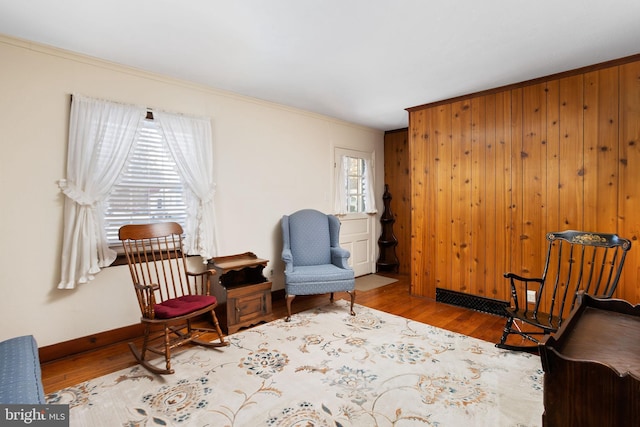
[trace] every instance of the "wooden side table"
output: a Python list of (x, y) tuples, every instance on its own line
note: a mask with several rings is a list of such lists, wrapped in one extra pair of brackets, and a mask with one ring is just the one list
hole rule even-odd
[(269, 260), (261, 259), (251, 252), (246, 253), (228, 256), (216, 257), (209, 261), (208, 269), (216, 271), (220, 287), (226, 298), (226, 302), (218, 306), (222, 307), (219, 320), (223, 328), (229, 334), (233, 333), (243, 327), (254, 325), (260, 322), (267, 322), (273, 320), (271, 297), (271, 291), (272, 283), (264, 277), (263, 270)]

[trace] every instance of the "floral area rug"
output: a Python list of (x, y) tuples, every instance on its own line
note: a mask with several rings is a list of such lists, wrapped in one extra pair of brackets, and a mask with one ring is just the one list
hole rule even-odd
[(229, 335), (230, 346), (222, 349), (189, 348), (175, 355), (172, 363), (176, 373), (168, 376), (153, 375), (140, 366), (133, 367), (64, 389), (46, 396), (49, 404), (70, 404), (70, 426), (199, 426), (270, 427), (293, 426), (519, 426), (539, 426), (543, 412), (541, 363), (537, 356), (497, 349), (490, 343), (357, 305), (356, 316), (349, 316), (347, 301), (340, 300), (332, 304), (294, 315), (290, 323), (278, 320)]

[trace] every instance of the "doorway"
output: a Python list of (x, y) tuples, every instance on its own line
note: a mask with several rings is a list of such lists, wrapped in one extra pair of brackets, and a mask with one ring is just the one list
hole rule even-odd
[(336, 209), (337, 215), (341, 222), (340, 245), (351, 252), (349, 263), (353, 269), (356, 277), (375, 272), (375, 202), (372, 195), (368, 190), (374, 188), (373, 177), (374, 158), (372, 153), (336, 148), (334, 165), (336, 170)]

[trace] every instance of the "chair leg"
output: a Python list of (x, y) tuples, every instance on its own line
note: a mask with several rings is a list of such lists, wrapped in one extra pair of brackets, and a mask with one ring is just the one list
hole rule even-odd
[(146, 353), (150, 329), (149, 325), (145, 323), (145, 328), (143, 337), (143, 341), (141, 350), (138, 350), (138, 348), (134, 342), (129, 342), (128, 345), (130, 350), (135, 358), (139, 363), (143, 363)]
[(145, 329), (142, 349), (140, 355), (140, 357), (143, 361), (145, 358), (149, 343), (151, 331), (151, 327), (149, 324), (145, 324)]
[(355, 317), (355, 313), (354, 308), (353, 310), (356, 295), (356, 291), (355, 289), (352, 291), (348, 291), (348, 292), (350, 295), (350, 300), (351, 298), (350, 305), (350, 314)]
[[(546, 330), (542, 332), (537, 332), (525, 333), (519, 329), (513, 317), (509, 317), (507, 321), (501, 338), (499, 343), (494, 345), (498, 348), (514, 351), (528, 352), (534, 354), (538, 354), (538, 345), (539, 341), (530, 335), (533, 334), (546, 334), (552, 332)], [(506, 343), (507, 337), (512, 334), (516, 334), (525, 339), (533, 342), (536, 345), (515, 345)], [(516, 329), (512, 329), (515, 323)]]
[(287, 295), (286, 298), (287, 313), (287, 317), (285, 319), (286, 322), (290, 322), (291, 318), (291, 304), (293, 300), (295, 297), (295, 295)]
[[(171, 358), (170, 335), (170, 329), (167, 324), (164, 328), (164, 351), (166, 366), (166, 372), (174, 372), (171, 368)], [(190, 334), (190, 323), (188, 327)]]
[(211, 310), (213, 324), (220, 341), (219, 346), (227, 346), (231, 343), (225, 341), (222, 332), (216, 315), (214, 310)]
[(499, 343), (495, 346), (499, 348), (504, 348), (506, 340), (507, 340), (508, 336), (511, 332), (512, 324), (513, 326), (514, 318), (510, 316), (507, 320), (507, 321), (503, 330), (503, 333)]
[[(229, 346), (230, 342), (225, 340), (218, 320), (214, 309), (210, 309), (211, 317), (214, 328), (213, 330), (209, 327), (197, 327), (193, 329), (194, 333), (190, 335), (189, 341), (194, 344), (206, 347), (222, 347)], [(217, 334), (219, 342), (208, 341), (209, 334), (214, 332)], [(199, 338), (204, 335), (208, 336), (206, 341)]]
[(330, 302), (333, 303), (334, 301), (334, 294), (332, 291), (330, 294)]
[[(142, 349), (140, 352), (134, 342), (129, 342), (128, 345), (131, 352), (137, 361), (141, 365), (151, 372), (160, 375), (173, 374), (175, 370), (171, 369), (170, 358), (170, 353), (167, 347), (167, 337), (169, 332), (168, 328), (165, 328), (165, 336), (158, 337), (164, 341), (163, 345), (164, 351), (160, 350), (153, 350), (149, 349), (149, 345), (151, 332), (151, 325), (147, 324), (145, 326), (145, 331), (143, 341)], [(165, 360), (166, 366), (164, 370), (150, 363), (146, 358), (147, 351), (165, 355)]]

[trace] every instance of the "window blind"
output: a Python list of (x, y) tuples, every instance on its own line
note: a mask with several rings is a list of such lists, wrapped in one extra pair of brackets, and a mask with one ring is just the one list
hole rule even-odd
[(184, 197), (184, 186), (168, 147), (156, 122), (152, 120), (143, 120), (143, 126), (139, 132), (120, 179), (107, 199), (105, 213), (105, 227), (108, 241), (110, 245), (120, 245), (118, 230), (122, 225), (172, 221), (177, 222), (184, 227), (187, 209)]

